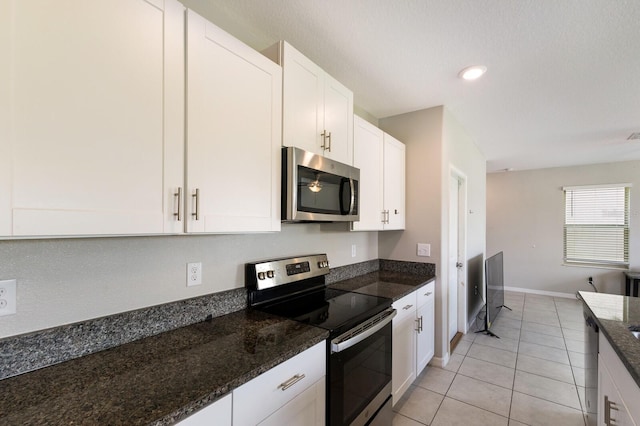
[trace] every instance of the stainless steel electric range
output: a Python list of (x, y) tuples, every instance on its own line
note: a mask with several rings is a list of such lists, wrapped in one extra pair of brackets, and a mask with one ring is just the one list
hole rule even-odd
[(250, 307), (326, 329), (330, 334), (327, 344), (327, 425), (366, 425), (391, 424), (392, 328), (391, 322), (396, 313), (391, 307), (391, 299), (328, 288), (324, 276), (329, 273), (329, 262), (325, 254), (271, 260), (246, 264), (245, 282), (248, 289)]

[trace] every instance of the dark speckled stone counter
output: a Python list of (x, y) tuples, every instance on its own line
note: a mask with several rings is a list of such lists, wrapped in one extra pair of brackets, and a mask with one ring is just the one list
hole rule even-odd
[(635, 338), (629, 330), (629, 325), (640, 326), (640, 298), (608, 294), (587, 292), (580, 292), (584, 302), (593, 315), (600, 329), (601, 334), (605, 336), (640, 388), (640, 340)]
[(434, 280), (435, 276), (427, 274), (413, 274), (404, 272), (380, 270), (360, 276), (331, 284), (330, 287), (388, 298), (395, 301), (412, 292), (418, 288)]
[(185, 417), (269, 369), (327, 338), (329, 333), (321, 329), (255, 311), (243, 310), (156, 335), (42, 369), (0, 381), (0, 425), (57, 425), (61, 424), (158, 425), (170, 424)]

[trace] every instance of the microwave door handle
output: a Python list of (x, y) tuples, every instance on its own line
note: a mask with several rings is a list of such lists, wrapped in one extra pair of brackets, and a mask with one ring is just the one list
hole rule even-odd
[(349, 214), (354, 214), (355, 202), (355, 188), (354, 181), (351, 177), (349, 180), (350, 190), (350, 201)]

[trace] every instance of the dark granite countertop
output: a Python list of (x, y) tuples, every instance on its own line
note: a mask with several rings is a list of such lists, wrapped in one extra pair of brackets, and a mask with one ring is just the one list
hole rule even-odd
[(430, 275), (414, 274), (403, 272), (380, 270), (353, 278), (340, 281), (330, 285), (330, 287), (350, 291), (388, 298), (393, 300), (394, 302), (421, 287), (434, 280), (436, 276)]
[(599, 327), (601, 334), (605, 336), (640, 388), (640, 340), (635, 338), (627, 327), (640, 325), (640, 298), (616, 295), (581, 291), (580, 293), (586, 306), (592, 313)]
[(170, 424), (185, 417), (269, 369), (327, 338), (329, 334), (324, 330), (255, 311), (243, 310), (184, 327), (62, 363), (0, 381), (0, 425), (59, 425), (63, 424), (156, 425)]

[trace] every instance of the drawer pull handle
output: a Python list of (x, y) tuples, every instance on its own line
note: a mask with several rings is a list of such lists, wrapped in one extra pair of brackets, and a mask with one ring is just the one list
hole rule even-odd
[(403, 307), (403, 310), (407, 310), (411, 308), (413, 305), (411, 304), (412, 305), (407, 305)]
[(425, 296), (429, 296), (433, 293), (432, 292), (429, 292), (425, 293)]
[(292, 377), (278, 386), (278, 389), (280, 389), (284, 391), (292, 386), (296, 383), (300, 381), (305, 378), (305, 374), (297, 374)]

